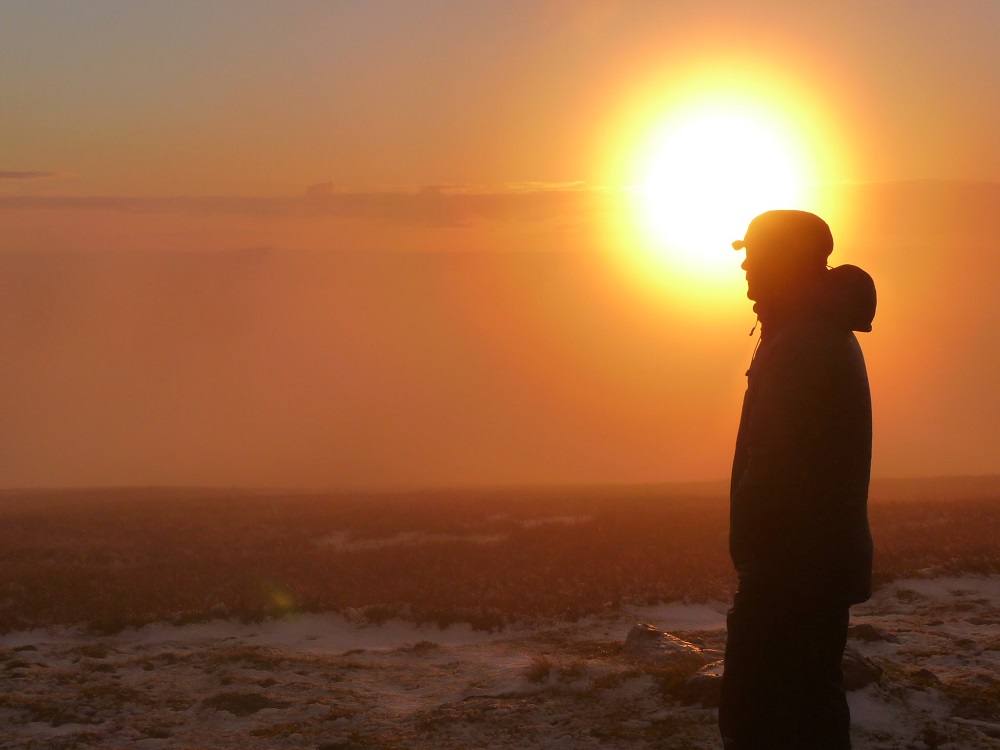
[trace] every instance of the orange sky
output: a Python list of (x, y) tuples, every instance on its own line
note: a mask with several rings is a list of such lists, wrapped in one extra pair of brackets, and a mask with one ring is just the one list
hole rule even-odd
[(816, 206), (830, 219), (838, 242), (832, 261), (859, 263), (875, 275), (881, 302), (873, 333), (863, 336), (876, 403), (876, 475), (998, 473), (998, 317), (992, 304), (1000, 210), (1000, 49), (993, 43), (1000, 7), (988, 0), (947, 4), (843, 3), (820, 8), (776, 1), (744, 3), (282, 3), (6, 3), (0, 10), (0, 86), (5, 102), (0, 159), (0, 410), (7, 424), (0, 445), (4, 484), (198, 484), (358, 486), (550, 482), (646, 482), (722, 478), (728, 470), (753, 322), (736, 255), (710, 288), (645, 261), (629, 201), (641, 144), (664, 115), (707, 90), (763, 101), (809, 146)]

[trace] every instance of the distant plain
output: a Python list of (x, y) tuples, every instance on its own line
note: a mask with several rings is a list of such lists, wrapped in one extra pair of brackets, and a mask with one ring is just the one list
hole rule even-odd
[[(466, 623), (477, 629), (496, 630), (515, 622), (543, 618), (570, 620), (630, 605), (728, 600), (736, 583), (727, 554), (728, 512), (722, 485), (699, 485), (449, 490), (386, 494), (159, 488), (6, 491), (0, 497), (0, 632), (59, 625), (81, 625), (96, 632), (110, 633), (160, 620), (177, 624), (223, 618), (252, 621), (299, 612), (339, 612), (375, 623), (398, 618), (418, 623)], [(870, 514), (876, 548), (875, 585), (914, 574), (1000, 573), (1000, 481), (992, 478), (881, 481), (874, 483)]]

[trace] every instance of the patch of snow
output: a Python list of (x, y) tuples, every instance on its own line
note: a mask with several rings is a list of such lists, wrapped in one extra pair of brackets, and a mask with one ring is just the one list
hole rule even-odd
[[(10, 633), (0, 636), (0, 648), (14, 668), (0, 669), (0, 692), (8, 697), (0, 713), (0, 747), (172, 748), (238, 746), (248, 750), (332, 746), (335, 741), (441, 750), (490, 747), (499, 750), (572, 750), (598, 746), (641, 750), (669, 746), (706, 750), (719, 748), (715, 709), (679, 705), (661, 692), (653, 675), (618, 652), (635, 621), (649, 622), (666, 632), (696, 631), (715, 646), (721, 643), (728, 603), (688, 604), (677, 602), (653, 607), (626, 607), (569, 623), (556, 621), (487, 633), (462, 625), (442, 629), (394, 621), (372, 626), (336, 614), (307, 614), (253, 624), (224, 620), (178, 626), (156, 624), (110, 636), (92, 636), (71, 628)], [(1000, 677), (1000, 577), (963, 576), (944, 579), (915, 578), (893, 582), (851, 613), (855, 622), (869, 622), (899, 642), (851, 640), (851, 645), (887, 669), (882, 682), (848, 694), (856, 750), (879, 750), (930, 747), (935, 737), (948, 739), (952, 750), (997, 748), (987, 716), (953, 716), (952, 688), (990, 690)], [(540, 681), (528, 678), (540, 658), (552, 666)]]
[(517, 521), (523, 528), (536, 528), (544, 526), (552, 526), (556, 525), (571, 526), (588, 523), (593, 520), (593, 516), (588, 515), (584, 516), (556, 516), (528, 519)]
[(429, 533), (421, 531), (399, 533), (390, 537), (354, 539), (346, 532), (337, 532), (316, 540), (317, 545), (331, 548), (340, 552), (352, 552), (382, 549), (397, 546), (415, 546), (455, 542), (479, 545), (497, 544), (507, 539), (505, 534), (455, 534)]
[(648, 622), (667, 632), (678, 630), (713, 630), (725, 628), (726, 622), (726, 613), (730, 605), (722, 602), (711, 602), (704, 604), (686, 604), (682, 602), (671, 602), (647, 607), (626, 606), (621, 609), (639, 621)]

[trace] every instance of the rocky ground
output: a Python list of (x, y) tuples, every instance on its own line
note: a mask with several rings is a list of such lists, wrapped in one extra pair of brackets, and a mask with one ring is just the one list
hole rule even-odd
[[(181, 626), (154, 625), (100, 637), (68, 629), (7, 633), (0, 641), (0, 747), (5, 748), (448, 748), (718, 748), (715, 708), (689, 702), (688, 678), (716, 657), (724, 644), (724, 603), (625, 608), (573, 623), (552, 622), (489, 633), (458, 625), (443, 629), (392, 622), (377, 626), (337, 615), (302, 615), (249, 625), (227, 620)], [(880, 680), (850, 693), (856, 749), (1000, 748), (1000, 576), (906, 578), (882, 588), (870, 602), (854, 609), (851, 647), (883, 669)], [(647, 622), (699, 647), (666, 659), (646, 658), (622, 647), (635, 621)]]

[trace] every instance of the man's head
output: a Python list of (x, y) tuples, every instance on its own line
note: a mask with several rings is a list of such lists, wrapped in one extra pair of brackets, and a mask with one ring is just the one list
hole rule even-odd
[(800, 291), (822, 275), (833, 247), (833, 238), (829, 226), (815, 214), (794, 210), (775, 210), (763, 213), (752, 220), (743, 239), (732, 243), (734, 250), (746, 249), (746, 259), (741, 267), (745, 270), (748, 287), (747, 295), (751, 300), (768, 302), (796, 297)]

